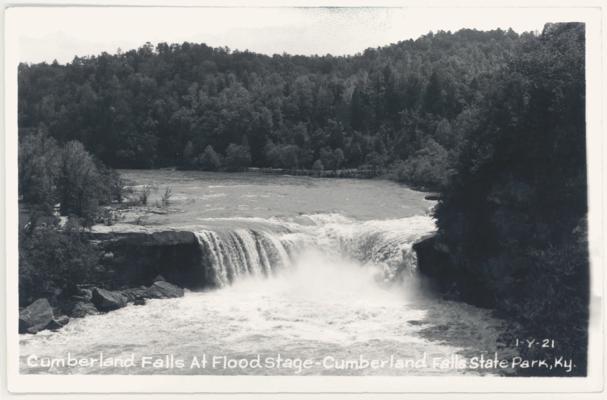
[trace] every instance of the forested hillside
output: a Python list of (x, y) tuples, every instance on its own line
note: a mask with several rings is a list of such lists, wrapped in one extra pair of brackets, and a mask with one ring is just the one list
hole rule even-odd
[(147, 168), (169, 166), (210, 170), (258, 167), (334, 169), (361, 167), (393, 170), (403, 181), (426, 186), (442, 186), (461, 139), (474, 123), (475, 110), (495, 81), (492, 74), (503, 67), (517, 47), (534, 39), (534, 35), (499, 30), (491, 31), (462, 30), (455, 33), (439, 32), (348, 57), (275, 55), (269, 56), (191, 43), (146, 45), (136, 50), (84, 58), (77, 57), (69, 64), (22, 64), (19, 68), (19, 124), (21, 138), (33, 131), (45, 131), (60, 142), (78, 140), (94, 155), (111, 167)]
[(442, 193), (443, 197), (436, 212), (440, 247), (446, 249), (459, 278), (472, 283), (473, 293), (466, 293), (474, 302), (495, 308), (508, 316), (514, 316), (526, 327), (528, 336), (554, 339), (557, 343), (556, 348), (524, 348), (531, 357), (571, 357), (576, 365), (573, 375), (585, 375), (586, 364), (589, 288), (589, 266), (587, 234), (587, 201), (585, 91), (585, 35), (584, 24), (547, 24), (541, 36), (524, 44), (502, 70), (496, 74), (491, 90), (486, 94), (478, 114), (477, 125), (468, 132), (457, 161), (453, 165), (454, 173)]

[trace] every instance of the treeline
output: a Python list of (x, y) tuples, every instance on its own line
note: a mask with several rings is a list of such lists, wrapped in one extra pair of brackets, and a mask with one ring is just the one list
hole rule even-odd
[(19, 65), (19, 126), (22, 137), (41, 130), (62, 143), (77, 139), (94, 155), (111, 167), (148, 168), (171, 166), (210, 170), (238, 170), (248, 166), (293, 169), (337, 169), (344, 168), (391, 169), (399, 179), (426, 186), (442, 186), (462, 138), (474, 122), (474, 109), (482, 104), (484, 95), (495, 82), (492, 74), (503, 66), (517, 47), (536, 38), (532, 35), (499, 30), (491, 31), (462, 30), (455, 33), (441, 32), (344, 57), (320, 56), (263, 55), (191, 43), (146, 45), (136, 50), (83, 58), (77, 57), (68, 65), (45, 64)]
[[(558, 372), (565, 375), (582, 375), (586, 373), (589, 303), (589, 261), (587, 235), (587, 192), (585, 122), (585, 32), (583, 24), (547, 24), (542, 34), (521, 46), (505, 67), (494, 75), (493, 83), (476, 115), (474, 127), (467, 132), (458, 158), (453, 167), (454, 173), (443, 191), (436, 213), (439, 230), (438, 247), (446, 249), (457, 274), (472, 283), (473, 292), (467, 295), (477, 303), (495, 308), (508, 317), (518, 320), (526, 330), (513, 333), (514, 337), (548, 338), (557, 341), (554, 349), (524, 346), (519, 349), (531, 359), (553, 359), (560, 356), (573, 359), (575, 366), (573, 373)], [(553, 375), (557, 372), (540, 369), (525, 373)]]

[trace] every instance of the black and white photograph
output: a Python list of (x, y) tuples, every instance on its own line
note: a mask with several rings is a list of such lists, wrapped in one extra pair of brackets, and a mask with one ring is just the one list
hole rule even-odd
[[(9, 367), (24, 379), (114, 376), (136, 379), (190, 375), (192, 380), (247, 376), (266, 381), (277, 377), (432, 378), (445, 384), (455, 378), (497, 379), (513, 387), (532, 378), (555, 378), (566, 384), (602, 374), (603, 336), (591, 347), (590, 331), (602, 325), (602, 258), (591, 255), (600, 247), (601, 205), (590, 201), (589, 154), (601, 147), (589, 145), (589, 79), (590, 63), (601, 59), (588, 51), (591, 26), (582, 12), (527, 12), (514, 8), (473, 11), (415, 7), (16, 7), (5, 10), (13, 69), (14, 132), (7, 131), (7, 149), (17, 162), (5, 172), (16, 184), (5, 195), (16, 206), (7, 222), (15, 246), (6, 268), (14, 300), (8, 301), (7, 325), (16, 346)], [(602, 174), (593, 175), (600, 191)], [(601, 96), (599, 78), (593, 98)], [(589, 218), (589, 204), (599, 211)], [(316, 391), (312, 384), (297, 391)]]

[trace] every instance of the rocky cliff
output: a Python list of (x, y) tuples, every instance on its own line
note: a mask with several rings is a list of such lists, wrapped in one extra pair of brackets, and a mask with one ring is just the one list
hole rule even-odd
[(209, 285), (205, 276), (204, 270), (200, 267), (202, 254), (196, 238), (192, 232), (184, 231), (160, 231), (156, 232), (95, 232), (90, 234), (90, 238), (103, 250), (104, 254), (102, 264), (112, 278), (111, 286), (118, 288), (151, 284), (158, 275), (162, 275), (168, 281), (185, 288), (195, 289)]

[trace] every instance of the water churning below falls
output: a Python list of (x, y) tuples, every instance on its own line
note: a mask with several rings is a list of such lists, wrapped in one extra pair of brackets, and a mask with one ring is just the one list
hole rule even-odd
[[(187, 292), (184, 298), (165, 300), (150, 300), (146, 306), (129, 306), (111, 313), (74, 320), (60, 331), (21, 336), (21, 373), (145, 374), (367, 375), (408, 375), (498, 373), (490, 370), (472, 370), (457, 367), (459, 360), (468, 357), (493, 357), (502, 322), (490, 316), (489, 312), (465, 304), (438, 299), (421, 291), (412, 243), (435, 229), (433, 220), (426, 215), (397, 219), (359, 221), (336, 214), (318, 214), (284, 218), (208, 218), (195, 230), (203, 255), (200, 265), (218, 288), (201, 292)], [(67, 366), (69, 360), (88, 360), (82, 364)]]

